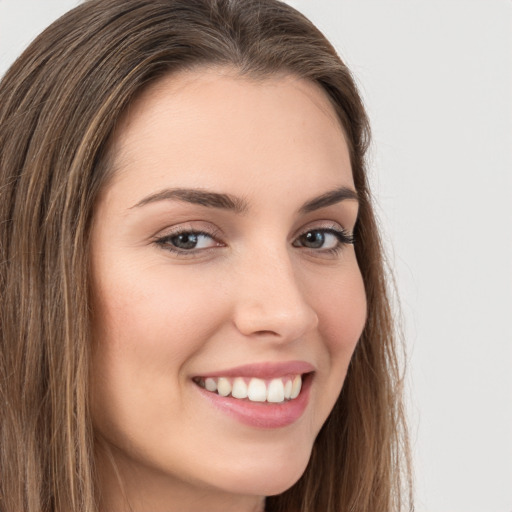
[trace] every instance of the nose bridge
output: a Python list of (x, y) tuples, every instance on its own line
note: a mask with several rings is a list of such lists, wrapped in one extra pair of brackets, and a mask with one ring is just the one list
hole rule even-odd
[(267, 246), (247, 257), (240, 269), (241, 274), (239, 282), (239, 288), (240, 292), (235, 309), (235, 322), (239, 330), (245, 335), (264, 334), (269, 334), (282, 340), (293, 340), (298, 338), (306, 332), (316, 327), (318, 320), (317, 314), (309, 303), (287, 249)]

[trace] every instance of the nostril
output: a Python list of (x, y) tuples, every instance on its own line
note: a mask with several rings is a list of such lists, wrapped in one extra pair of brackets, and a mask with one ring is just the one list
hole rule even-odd
[(279, 336), (279, 334), (271, 330), (261, 330), (253, 333), (254, 335), (265, 336)]

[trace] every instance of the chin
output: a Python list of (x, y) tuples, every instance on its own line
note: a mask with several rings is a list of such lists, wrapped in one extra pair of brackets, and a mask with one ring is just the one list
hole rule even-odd
[(300, 478), (303, 474), (306, 468), (307, 464), (299, 471), (291, 472), (287, 474), (281, 474), (278, 478), (270, 479), (266, 479), (264, 487), (262, 491), (261, 495), (267, 496), (271, 496), (278, 495), (283, 493), (292, 487)]
[(287, 457), (269, 458), (264, 461), (254, 461), (243, 470), (238, 463), (234, 468), (230, 488), (225, 490), (238, 493), (265, 496), (269, 496), (281, 494), (294, 485), (300, 478), (303, 474), (308, 464), (310, 455), (310, 451), (304, 450), (297, 450), (292, 454), (288, 453)]

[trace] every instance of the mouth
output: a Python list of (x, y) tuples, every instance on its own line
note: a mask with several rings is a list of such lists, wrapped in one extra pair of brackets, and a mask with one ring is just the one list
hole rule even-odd
[(271, 379), (263, 379), (256, 377), (230, 377), (226, 376), (216, 377), (197, 377), (193, 379), (196, 384), (209, 392), (225, 397), (231, 397), (235, 399), (256, 402), (281, 403), (296, 399), (299, 395), (302, 387), (303, 375), (297, 374), (295, 375), (287, 375)]
[(203, 398), (216, 409), (246, 425), (257, 428), (270, 429), (285, 427), (294, 423), (302, 416), (308, 405), (310, 392), (315, 372), (311, 365), (304, 364), (296, 365), (250, 365), (213, 374), (196, 376), (192, 378), (193, 384)]

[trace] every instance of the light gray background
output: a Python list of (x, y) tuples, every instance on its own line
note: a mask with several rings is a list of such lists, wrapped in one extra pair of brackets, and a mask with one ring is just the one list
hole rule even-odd
[[(508, 0), (298, 0), (289, 2), (310, 17), (331, 39), (358, 79), (371, 117), (374, 135), (371, 177), (402, 304), (409, 370), (409, 402), (417, 485), (417, 512), (512, 512), (512, 68), (512, 2)], [(34, 36), (55, 18), (77, 4), (79, 0), (0, 0), (0, 76)]]

